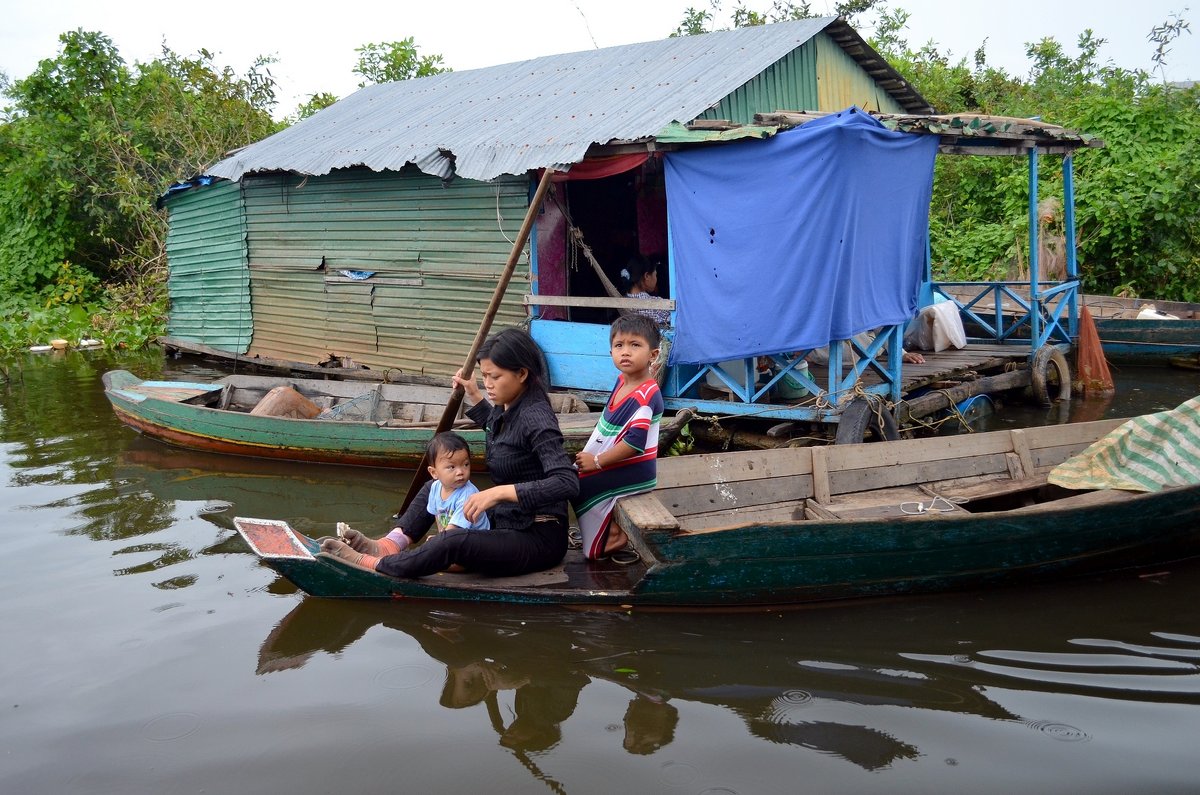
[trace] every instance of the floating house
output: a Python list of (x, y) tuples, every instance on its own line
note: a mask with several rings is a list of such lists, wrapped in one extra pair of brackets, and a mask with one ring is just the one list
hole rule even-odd
[[(364, 88), (312, 117), (232, 154), (166, 195), (171, 339), (233, 353), (309, 364), (339, 356), (384, 372), (447, 375), (461, 365), (505, 265), (542, 168), (559, 172), (536, 216), (535, 230), (494, 324), (527, 324), (549, 355), (553, 383), (603, 400), (614, 376), (607, 354), (607, 325), (617, 313), (652, 304), (670, 314), (671, 365), (663, 381), (668, 407), (755, 414), (786, 379), (808, 403), (772, 407), (770, 417), (837, 422), (846, 403), (865, 394), (898, 401), (908, 388), (901, 377), (900, 344), (904, 323), (934, 292), (925, 251), (933, 154), (958, 150), (1031, 155), (1034, 176), (1038, 152), (1067, 154), (1087, 141), (1048, 125), (937, 118), (926, 101), (840, 18), (826, 17), (581, 52)], [(634, 255), (662, 259), (658, 302), (634, 302), (613, 289), (626, 262)], [(1045, 324), (1035, 268), (1025, 324), (1037, 349), (1057, 330), (1068, 341), (1074, 334), (1074, 303), (1062, 302), (1072, 320)], [(840, 345), (829, 345), (829, 366), (821, 378), (800, 371), (803, 352), (872, 327), (879, 333), (844, 362)], [(987, 357), (996, 366), (1031, 355), (1028, 339), (1023, 349)], [(769, 358), (774, 366), (765, 383), (757, 379), (756, 365)], [(946, 373), (929, 369), (921, 380), (929, 384)], [(1054, 294), (1073, 297), (1077, 279)], [(997, 343), (1012, 332), (996, 328)]]
[[(652, 157), (664, 132), (689, 140), (720, 139), (721, 133), (690, 130), (682, 125), (716, 119), (752, 124), (755, 112), (781, 109), (834, 111), (851, 105), (891, 113), (928, 113), (928, 104), (841, 19), (829, 17), (593, 50), (368, 87), (291, 127), (232, 154), (187, 186), (163, 197), (169, 218), (170, 315), (168, 332), (173, 338), (233, 352), (308, 363), (339, 355), (376, 368), (446, 375), (461, 365), (529, 202), (531, 172), (549, 166), (571, 174), (538, 218), (537, 234), (496, 319), (497, 326), (525, 322), (528, 313), (521, 297), (536, 285), (541, 293), (601, 294), (594, 271), (576, 263), (565, 238), (564, 212), (613, 280), (631, 252), (666, 254), (665, 201), (661, 161)], [(567, 310), (549, 308), (546, 315), (566, 317)], [(644, 165), (626, 170), (630, 156)]]

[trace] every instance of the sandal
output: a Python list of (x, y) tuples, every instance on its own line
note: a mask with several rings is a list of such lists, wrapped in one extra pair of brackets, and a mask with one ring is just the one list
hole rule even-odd
[(606, 555), (601, 558), (603, 560), (608, 560), (618, 565), (625, 566), (632, 565), (641, 562), (640, 554), (636, 550), (629, 546), (625, 546)]

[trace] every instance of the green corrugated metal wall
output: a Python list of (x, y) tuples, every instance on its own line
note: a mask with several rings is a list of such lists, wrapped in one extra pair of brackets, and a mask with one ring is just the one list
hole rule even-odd
[(835, 110), (818, 107), (818, 88), (816, 76), (817, 50), (811, 39), (796, 49), (726, 97), (698, 118), (703, 119), (724, 119), (746, 124), (754, 122), (754, 113), (781, 110)]
[(851, 105), (891, 113), (904, 113), (903, 108), (824, 32), (815, 36), (726, 97), (698, 118), (711, 120), (723, 119), (745, 124), (753, 123), (755, 113), (785, 110), (839, 111)]
[[(395, 368), (412, 373), (449, 374), (462, 365), (507, 258), (527, 207), (528, 179), (513, 177), (485, 183), (459, 179), (446, 184), (411, 167), (399, 173), (351, 169), (308, 179), (295, 175), (246, 176), (244, 186), (255, 331), (251, 354), (311, 363), (335, 354), (378, 369)], [(494, 323), (495, 329), (524, 322), (526, 314), (521, 302), (530, 282), (527, 256), (519, 264)], [(338, 273), (343, 270), (376, 272), (369, 280), (356, 281)]]
[(821, 33), (809, 43), (815, 45), (817, 54), (815, 72), (819, 90), (820, 111), (836, 111), (854, 105), (866, 110), (872, 110), (887, 113), (905, 113), (904, 108), (883, 88), (849, 55), (825, 33)]
[(245, 218), (240, 184), (222, 181), (211, 185), (176, 194), (166, 201), (169, 219), (167, 242), (169, 310), (168, 335), (236, 353), (245, 353), (251, 343), (252, 326)]

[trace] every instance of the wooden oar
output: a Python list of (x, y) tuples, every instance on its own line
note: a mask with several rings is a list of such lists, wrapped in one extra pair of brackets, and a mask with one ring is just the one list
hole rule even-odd
[[(535, 219), (551, 183), (554, 170), (547, 168), (543, 173), (498, 283), (462, 368), (462, 376), (464, 380), (471, 378), (479, 350), (486, 338), (530, 233)], [(465, 394), (462, 387), (456, 385), (441, 418), (434, 431), (435, 435), (450, 429), (457, 416)], [(397, 513), (397, 518), (406, 509), (422, 486), (429, 480), (427, 452), (422, 457), (400, 509)]]

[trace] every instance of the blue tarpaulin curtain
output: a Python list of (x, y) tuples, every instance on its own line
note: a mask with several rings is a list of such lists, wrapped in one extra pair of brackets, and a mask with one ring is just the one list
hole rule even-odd
[(883, 325), (903, 323), (915, 314), (924, 267), (925, 243), (938, 137), (889, 131), (867, 114), (854, 107), (768, 139), (673, 153), (665, 156), (669, 231), (675, 267), (672, 293), (677, 302), (676, 337), (670, 356), (671, 363), (704, 363), (819, 347)]

